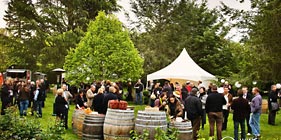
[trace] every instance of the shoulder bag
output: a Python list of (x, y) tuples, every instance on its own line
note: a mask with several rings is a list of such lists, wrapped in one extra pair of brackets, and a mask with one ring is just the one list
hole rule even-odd
[(279, 104), (276, 102), (271, 102), (271, 109), (272, 111), (276, 111), (279, 110)]

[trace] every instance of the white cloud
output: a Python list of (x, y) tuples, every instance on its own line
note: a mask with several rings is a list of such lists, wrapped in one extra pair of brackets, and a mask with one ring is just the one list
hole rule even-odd
[(7, 0), (0, 0), (0, 28), (4, 28), (6, 25), (6, 24), (3, 18), (4, 18), (5, 12), (5, 11), (7, 8)]
[[(249, 10), (250, 8), (250, 0), (245, 0), (245, 2), (243, 3), (241, 3), (236, 0), (209, 0), (208, 3), (208, 7), (211, 8), (217, 8), (220, 4), (220, 2), (224, 2), (224, 3), (232, 8), (240, 9), (241, 10)], [(129, 13), (130, 19), (131, 20), (135, 21), (137, 20), (133, 13), (132, 14), (131, 9), (130, 0), (118, 0), (118, 4), (122, 6), (123, 7), (120, 12), (114, 14), (121, 20), (119, 21), (123, 22), (127, 27), (131, 27), (130, 23), (127, 19), (125, 15), (125, 13)], [(9, 0), (0, 0), (0, 28), (4, 28), (6, 25), (5, 21), (3, 19), (5, 12), (5, 11), (7, 8), (7, 1)], [(234, 32), (238, 30), (234, 29), (230, 32)], [(235, 34), (237, 33), (231, 33), (231, 35)], [(201, 0), (197, 0), (199, 1)], [(236, 39), (235, 40), (236, 42)]]

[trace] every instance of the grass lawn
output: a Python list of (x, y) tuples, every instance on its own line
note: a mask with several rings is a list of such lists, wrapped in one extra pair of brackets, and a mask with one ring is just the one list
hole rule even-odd
[[(280, 136), (281, 126), (281, 114), (277, 114), (276, 119), (276, 125), (274, 126), (268, 125), (267, 122), (268, 114), (262, 114), (261, 117), (260, 125), (261, 129), (261, 140), (281, 140), (281, 134)], [(229, 137), (234, 137), (234, 125), (232, 119), (232, 114), (230, 114), (228, 119), (228, 123), (227, 130), (222, 132), (223, 139), (225, 137), (225, 140), (231, 140), (230, 138), (226, 138), (226, 137), (231, 136)], [(200, 130), (200, 135), (203, 137), (201, 138), (205, 138), (208, 140), (209, 130), (209, 125), (207, 120), (207, 125), (205, 125), (205, 129), (204, 130)], [(251, 136), (247, 136), (246, 135), (247, 139), (251, 139), (253, 137)], [(247, 126), (245, 126), (246, 128), (246, 134), (247, 132)], [(240, 135), (239, 133), (239, 137), (240, 139)]]
[[(261, 139), (264, 140), (281, 140), (281, 134), (280, 136), (281, 130), (281, 115), (279, 112), (276, 117), (276, 126), (271, 126), (267, 124), (267, 118), (268, 114), (262, 114), (261, 119)], [(41, 118), (37, 118), (39, 119), (41, 124), (44, 129), (47, 129), (49, 126), (54, 125), (56, 117), (52, 116), (53, 107), (54, 97), (51, 93), (48, 93), (48, 96), (45, 102), (45, 108), (43, 108), (43, 117)], [(72, 114), (74, 110), (74, 104), (70, 106), (68, 122), (69, 129), (65, 131), (65, 133), (63, 136), (64, 139), (69, 140), (75, 140), (79, 138), (76, 135), (72, 133), (72, 128), (71, 124), (72, 120)], [(232, 114), (230, 114), (229, 117), (228, 122), (228, 126), (227, 131), (223, 131), (223, 137), (227, 137), (228, 136), (232, 137), (234, 136), (233, 131), (233, 127)], [(204, 139), (208, 140), (209, 131), (209, 127), (208, 123), (207, 123), (204, 130), (200, 130), (201, 139), (202, 138), (206, 138)], [(137, 113), (137, 110), (143, 110), (145, 106), (143, 105), (141, 106), (136, 106), (135, 109), (135, 113)], [(230, 140), (230, 138), (225, 138), (225, 140), (229, 139)], [(33, 116), (26, 116), (29, 117), (35, 117)], [(247, 137), (250, 138), (252, 137)]]

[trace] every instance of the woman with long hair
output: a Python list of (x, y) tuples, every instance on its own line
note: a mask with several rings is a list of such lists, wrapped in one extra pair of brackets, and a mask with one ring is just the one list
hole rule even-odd
[(22, 87), (20, 89), (19, 94), (20, 110), (20, 116), (24, 116), (22, 115), (26, 116), (27, 114), (27, 110), (29, 102), (29, 94), (30, 90), (25, 83), (22, 83)]
[(171, 95), (169, 98), (168, 103), (168, 113), (171, 118), (175, 119), (177, 117), (182, 117), (183, 111), (183, 109), (180, 102), (175, 95)]

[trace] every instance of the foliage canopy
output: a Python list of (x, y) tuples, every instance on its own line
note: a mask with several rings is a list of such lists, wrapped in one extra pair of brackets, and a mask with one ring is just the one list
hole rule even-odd
[(143, 72), (142, 65), (143, 67), (143, 60), (140, 56), (138, 52), (134, 47), (133, 43), (130, 39), (128, 32), (123, 28), (121, 23), (115, 16), (111, 15), (107, 15), (103, 12), (100, 12), (95, 21), (91, 21), (88, 27), (86, 34), (79, 43), (77, 48), (71, 49), (65, 59), (64, 68), (67, 72), (67, 78), (77, 84), (82, 81), (85, 82), (87, 77), (89, 76), (90, 80), (105, 80), (103, 79), (127, 81), (129, 78), (135, 80), (140, 77)]

